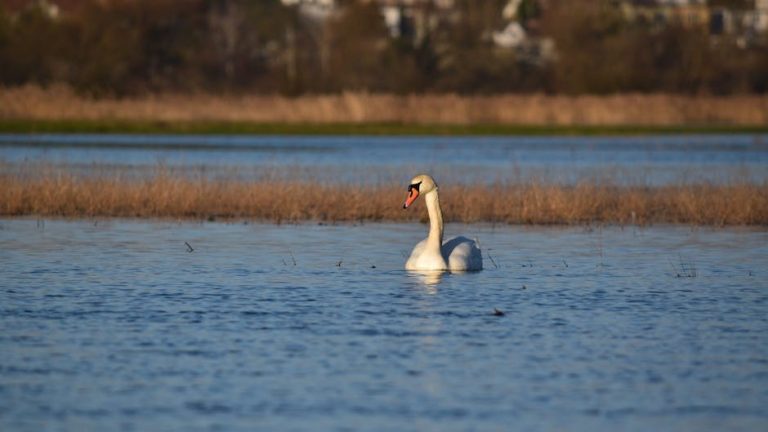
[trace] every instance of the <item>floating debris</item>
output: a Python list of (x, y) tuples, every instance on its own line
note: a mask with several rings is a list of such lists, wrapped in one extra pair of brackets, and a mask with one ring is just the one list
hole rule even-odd
[(194, 252), (194, 248), (187, 242), (185, 240), (184, 244), (188, 247), (187, 252), (190, 253)]

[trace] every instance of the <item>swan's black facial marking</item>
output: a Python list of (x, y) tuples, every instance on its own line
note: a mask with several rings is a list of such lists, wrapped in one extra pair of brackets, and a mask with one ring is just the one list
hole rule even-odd
[(408, 186), (408, 197), (406, 200), (405, 204), (403, 205), (403, 209), (407, 209), (410, 203), (411, 204), (418, 196), (419, 192), (419, 188), (422, 182), (417, 182), (419, 183), (415, 183)]

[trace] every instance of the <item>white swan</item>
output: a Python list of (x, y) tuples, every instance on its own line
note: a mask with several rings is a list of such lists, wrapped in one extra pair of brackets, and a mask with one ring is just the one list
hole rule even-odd
[(451, 238), (443, 243), (443, 226), (442, 213), (439, 202), (438, 187), (434, 180), (431, 176), (422, 174), (413, 178), (408, 187), (408, 196), (403, 206), (405, 210), (415, 201), (418, 196), (423, 195), (427, 208), (430, 221), (430, 230), (427, 238), (416, 245), (405, 265), (406, 270), (471, 271), (482, 270), (482, 257), (481, 252), (475, 241), (462, 236)]

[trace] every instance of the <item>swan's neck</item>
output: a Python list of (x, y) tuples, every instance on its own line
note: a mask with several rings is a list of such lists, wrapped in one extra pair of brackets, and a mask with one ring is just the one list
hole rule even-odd
[(440, 254), (443, 237), (443, 222), (437, 189), (425, 194), (425, 199), (430, 222), (430, 228), (426, 246), (428, 250)]

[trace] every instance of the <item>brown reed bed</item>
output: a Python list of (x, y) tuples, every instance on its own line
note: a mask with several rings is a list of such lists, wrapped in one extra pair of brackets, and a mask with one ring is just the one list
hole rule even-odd
[(600, 96), (526, 95), (464, 96), (453, 94), (399, 96), (386, 94), (348, 93), (332, 95), (309, 95), (296, 98), (268, 95), (160, 94), (126, 98), (93, 98), (81, 96), (64, 86), (48, 87), (25, 86), (0, 89), (0, 120), (49, 121), (158, 122), (242, 122), (272, 124), (348, 124), (383, 123), (437, 125), (468, 125), (489, 124), (544, 126), (645, 126), (723, 125), (768, 126), (768, 96), (752, 95), (720, 97), (659, 94), (627, 94)]
[[(310, 181), (287, 182), (267, 180), (250, 182), (182, 177), (160, 174), (147, 179), (133, 180), (112, 176), (86, 177), (53, 172), (32, 177), (0, 173), (0, 215), (83, 218), (114, 217), (143, 218), (171, 218), (205, 220), (222, 219), (250, 219), (280, 223), (306, 221), (340, 222), (353, 221), (406, 221), (423, 220), (426, 216), (421, 199), (416, 207), (408, 211), (401, 209), (405, 194), (402, 185), (347, 186), (323, 184)], [(514, 184), (441, 186), (441, 201), (447, 222), (485, 222), (519, 224), (639, 224), (670, 223), (720, 226), (731, 225), (768, 225), (768, 184), (741, 183), (724, 185), (686, 184), (658, 187), (622, 186), (611, 184), (583, 183), (573, 186), (528, 183)]]

